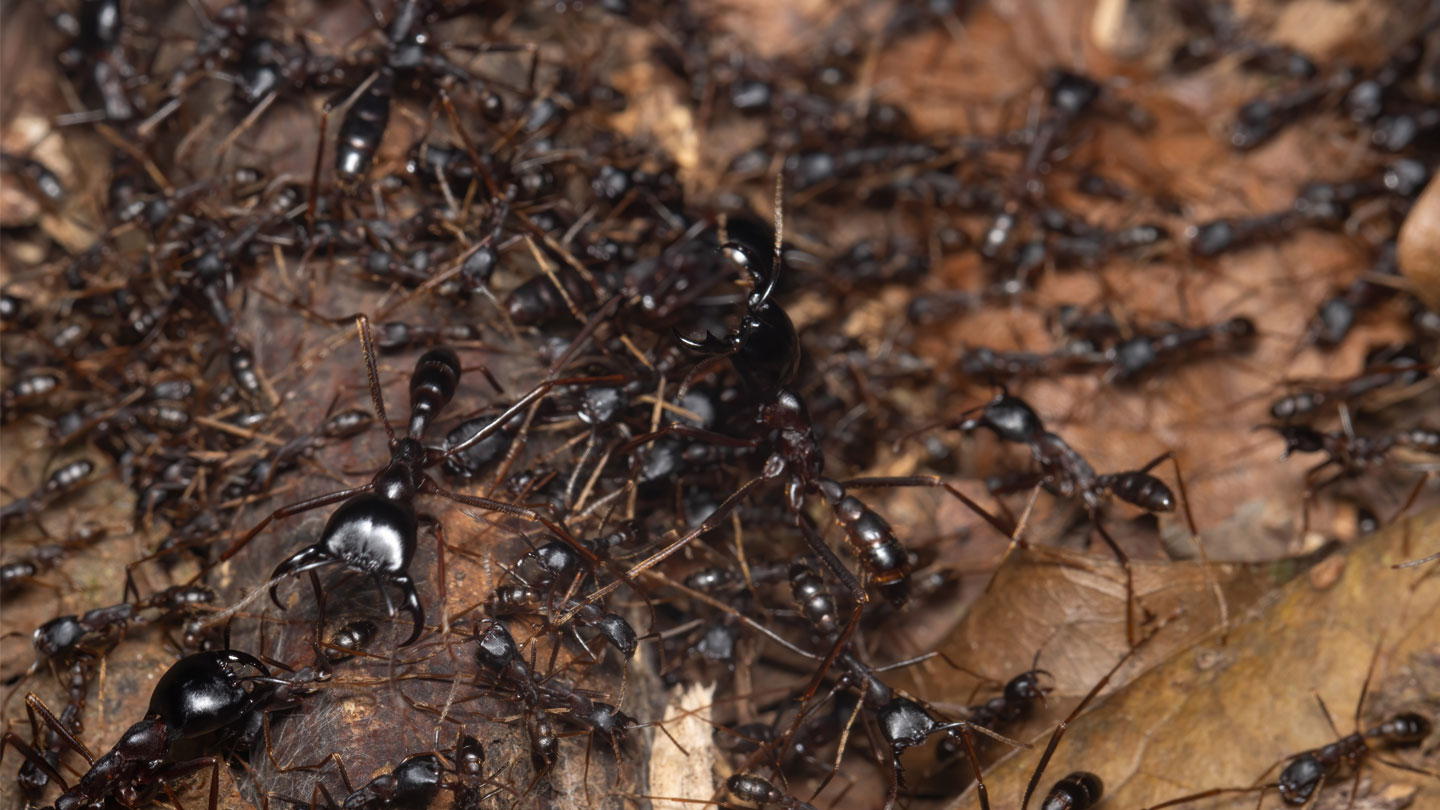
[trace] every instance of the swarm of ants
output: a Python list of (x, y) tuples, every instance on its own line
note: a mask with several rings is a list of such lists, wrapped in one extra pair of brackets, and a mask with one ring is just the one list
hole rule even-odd
[[(4, 646), (0, 801), (23, 808), (315, 808), (725, 807), (828, 808), (1417, 807), (1440, 800), (1435, 724), (1440, 713), (1440, 474), (1440, 320), (1401, 230), (1420, 216), (1440, 221), (1440, 3), (849, 0), (838, 4), (616, 0), (45, 0), (0, 10), (8, 95), (0, 124), (0, 320)], [(1246, 710), (1210, 740), (1164, 722), (1174, 683), (1211, 673)], [(1314, 724), (1338, 689), (1355, 698), (1352, 730)], [(1311, 6), (1338, 6), (1324, 24), (1297, 24)], [(1285, 655), (1266, 646), (1276, 633), (1303, 639)], [(1295, 619), (1312, 602), (1330, 619)]]

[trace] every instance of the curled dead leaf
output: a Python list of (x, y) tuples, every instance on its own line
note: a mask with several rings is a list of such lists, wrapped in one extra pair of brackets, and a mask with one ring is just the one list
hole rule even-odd
[[(1098, 773), (1106, 785), (1105, 807), (1138, 808), (1215, 787), (1242, 787), (1275, 775), (1265, 765), (1336, 739), (1312, 695), (1322, 697), (1342, 734), (1354, 730), (1357, 705), (1372, 657), (1380, 650), (1365, 705), (1358, 708), (1362, 726), (1404, 709), (1431, 714), (1440, 696), (1433, 691), (1434, 669), (1440, 665), (1440, 580), (1431, 571), (1391, 568), (1410, 554), (1415, 539), (1440, 535), (1440, 512), (1432, 511), (1371, 536), (1352, 548), (1334, 586), (1317, 589), (1308, 577), (1293, 578), (1236, 624), (1224, 643), (1215, 631), (1195, 644), (1173, 650), (1169, 657), (1072, 722), (1047, 768), (1040, 790), (1074, 770)], [(984, 774), (994, 808), (1015, 808), (1043, 750), (1047, 730), (1036, 748), (1010, 756)], [(1440, 780), (1367, 763), (1361, 770), (1374, 787), (1361, 798), (1412, 795), (1416, 807), (1440, 803)], [(1254, 793), (1220, 795), (1186, 806), (1208, 810), (1255, 807)], [(1433, 743), (1416, 751), (1390, 751), (1385, 756), (1434, 771), (1437, 757)], [(954, 809), (979, 807), (973, 789), (949, 806)], [(1338, 785), (1325, 793), (1341, 794), (1342, 804), (1349, 791)], [(1370, 804), (1387, 808), (1394, 803), (1386, 798)]]

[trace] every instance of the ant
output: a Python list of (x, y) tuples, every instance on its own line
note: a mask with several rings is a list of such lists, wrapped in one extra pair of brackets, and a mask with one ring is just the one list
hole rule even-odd
[(523, 658), (518, 645), (506, 627), (497, 620), (488, 620), (484, 629), (475, 628), (476, 659), (483, 669), (496, 673), (501, 681), (515, 690), (515, 699), (524, 706), (532, 747), (532, 755), (544, 772), (552, 767), (558, 756), (559, 735), (555, 731), (545, 707), (546, 699), (561, 699), (570, 710), (570, 717), (603, 737), (612, 751), (617, 750), (629, 729), (637, 727), (635, 721), (610, 704), (592, 700), (557, 682), (541, 680)]
[(11, 596), (18, 589), (27, 583), (35, 582), (38, 575), (59, 566), (66, 556), (105, 539), (109, 532), (108, 528), (97, 526), (85, 526), (60, 543), (48, 543), (37, 547), (27, 554), (0, 565), (0, 596)]
[[(1400, 713), (1367, 730), (1360, 731), (1362, 710), (1380, 650), (1377, 644), (1356, 705), (1354, 720), (1355, 731), (1347, 735), (1340, 733), (1321, 696), (1315, 696), (1321, 711), (1337, 738), (1334, 742), (1290, 756), (1275, 783), (1241, 788), (1216, 788), (1165, 801), (1146, 809), (1152, 810), (1184, 804), (1220, 794), (1259, 791), (1263, 799), (1263, 792), (1274, 786), (1287, 806), (1308, 805), (1325, 783), (1334, 780), (1346, 767), (1355, 773), (1349, 803), (1353, 805), (1359, 782), (1361, 764), (1368, 759), (1404, 771), (1440, 778), (1440, 774), (1382, 758), (1375, 752), (1378, 747), (1411, 747), (1419, 745), (1430, 733), (1433, 726), (1429, 719), (1415, 713)], [(1277, 763), (1268, 767), (1262, 777), (1276, 767)]]
[(54, 502), (71, 494), (88, 484), (96, 468), (94, 462), (83, 458), (67, 463), (56, 469), (30, 494), (11, 501), (0, 508), (0, 530), (7, 529), (21, 519), (35, 517)]
[[(1050, 689), (1043, 687), (1040, 682), (1040, 677), (1051, 673), (1037, 668), (1039, 652), (1032, 668), (1010, 679), (1004, 686), (1001, 694), (981, 703), (967, 708), (968, 720), (973, 724), (993, 730), (1002, 731), (1030, 716), (1033, 712), (1036, 704), (1043, 702)], [(941, 740), (937, 754), (938, 758), (942, 763), (953, 759), (962, 753), (957, 741), (950, 736)]]
[[(391, 458), (366, 485), (321, 495), (276, 509), (248, 531), (219, 558), (218, 564), (230, 559), (276, 518), (285, 518), (334, 503), (342, 504), (329, 518), (318, 542), (293, 554), (277, 566), (271, 577), (270, 594), (273, 602), (283, 610), (277, 591), (281, 578), (337, 563), (374, 577), (392, 617), (396, 611), (383, 587), (387, 581), (402, 590), (403, 608), (413, 619), (412, 633), (400, 646), (412, 644), (424, 629), (424, 611), (408, 570), (418, 542), (419, 516), (412, 505), (416, 495), (436, 495), (465, 505), (533, 520), (575, 545), (590, 562), (598, 562), (561, 525), (532, 509), (482, 497), (462, 495), (440, 487), (424, 472), (489, 436), (555, 385), (577, 382), (573, 380), (549, 380), (538, 385), (492, 423), (444, 451), (426, 448), (420, 441), (432, 420), (454, 395), (461, 372), (458, 356), (450, 349), (432, 349), (418, 359), (410, 381), (411, 403), (407, 435), (398, 438), (387, 419), (368, 317), (359, 314), (355, 321), (361, 340), (376, 417), (388, 434)], [(318, 601), (324, 602), (317, 580), (312, 579)]]
[[(307, 804), (312, 809), (316, 807), (316, 798), (324, 798), (326, 807), (348, 810), (419, 810), (430, 806), (442, 790), (454, 791), (458, 807), (463, 795), (474, 788), (466, 784), (463, 777), (480, 775), (483, 766), (484, 749), (475, 738), (463, 734), (458, 736), (452, 757), (454, 765), (447, 765), (438, 754), (426, 753), (409, 756), (388, 772), (378, 775), (357, 789), (353, 787), (348, 774), (337, 756), (335, 762), (348, 795), (337, 803), (323, 783), (317, 783), (313, 792), (318, 795)], [(291, 797), (273, 793), (269, 796), (299, 807), (306, 807), (307, 803)], [(490, 793), (477, 800), (482, 801), (504, 791), (515, 793), (509, 786), (499, 785)], [(446, 773), (454, 774), (458, 779), (451, 781), (445, 780)]]
[[(171, 794), (170, 782), (208, 767), (212, 769), (209, 808), (217, 808), (220, 752), (232, 747), (244, 748), (254, 743), (263, 712), (292, 704), (315, 689), (314, 682), (328, 680), (328, 670), (305, 668), (288, 679), (274, 678), (263, 663), (250, 654), (235, 650), (198, 652), (175, 662), (155, 684), (145, 717), (131, 726), (110, 751), (98, 758), (32, 693), (25, 698), (33, 727), (38, 730), (42, 724), (60, 735), (69, 747), (85, 756), (91, 767), (72, 787), (38, 751), (13, 733), (4, 734), (3, 745), (13, 747), (65, 790), (54, 804), (55, 810), (82, 810), (114, 797), (127, 806), (138, 806), (153, 797), (160, 788)], [(259, 676), (241, 675), (242, 667), (259, 671)], [(246, 682), (258, 684), (247, 691)]]
[[(384, 45), (366, 54), (366, 59), (380, 61), (372, 74), (354, 93), (339, 129), (334, 166), (338, 185), (343, 189), (355, 189), (368, 173), (388, 125), (397, 78), (407, 72), (418, 72), (440, 79), (457, 79), (476, 87), (483, 84), (444, 56), (431, 51), (430, 36), (423, 29), (433, 14), (433, 0), (401, 0), (389, 25)], [(480, 47), (483, 52), (528, 51), (538, 56), (538, 51), (532, 46), (488, 43)], [(488, 108), (499, 112), (500, 99), (486, 90), (482, 103)], [(383, 22), (378, 12), (372, 8), (378, 21)]]
[(1305, 342), (1314, 344), (1324, 349), (1334, 349), (1341, 344), (1364, 312), (1375, 308), (1396, 294), (1395, 285), (1399, 280), (1400, 272), (1396, 256), (1396, 243), (1391, 239), (1381, 247), (1368, 272), (1321, 303), (1306, 331)]
[[(1184, 492), (1183, 478), (1173, 451), (1161, 454), (1138, 469), (1106, 474), (1097, 473), (1087, 460), (1061, 437), (1047, 430), (1039, 416), (1029, 404), (1002, 388), (1001, 392), (985, 404), (963, 413), (947, 423), (965, 434), (982, 427), (990, 430), (1003, 441), (1028, 446), (1039, 472), (996, 479), (989, 488), (995, 494), (1044, 486), (1063, 496), (1080, 498), (1089, 513), (1092, 524), (1125, 570), (1127, 586), (1127, 639), (1135, 642), (1133, 573), (1128, 556), (1112, 538), (1099, 519), (1103, 497), (1111, 495), (1151, 513), (1170, 513), (1176, 509), (1176, 493), (1149, 471), (1168, 460), (1175, 468), (1182, 496)], [(1192, 536), (1199, 536), (1186, 498), (1183, 502), (1185, 516)], [(910, 436), (928, 429), (923, 427)]]
[(1146, 374), (1170, 357), (1193, 351), (1243, 348), (1252, 344), (1257, 332), (1254, 321), (1240, 315), (1215, 324), (1190, 327), (1166, 325), (1162, 328), (1123, 341), (1107, 350), (1104, 357), (1112, 364), (1107, 376), (1117, 381), (1132, 381)]
[(1394, 385), (1405, 386), (1412, 385), (1425, 377), (1430, 370), (1414, 346), (1387, 346), (1372, 352), (1366, 359), (1365, 368), (1360, 374), (1335, 382), (1320, 384), (1313, 383), (1274, 401), (1269, 410), (1274, 419), (1284, 421), (1310, 415), (1330, 405), (1348, 403), (1379, 389)]
[(117, 630), (123, 631), (129, 624), (148, 621), (141, 615), (144, 611), (157, 609), (166, 615), (215, 602), (215, 593), (207, 587), (200, 585), (173, 586), (137, 602), (122, 602), (115, 605), (92, 609), (81, 615), (66, 615), (50, 620), (34, 631), (33, 642), (37, 652), (44, 658), (61, 664), (68, 663), (78, 656), (89, 656), (95, 654), (88, 648), (95, 637), (109, 637)]
[(92, 89), (102, 100), (102, 110), (81, 115), (88, 117), (99, 115), (103, 121), (125, 122), (134, 118), (142, 104), (131, 93), (131, 84), (137, 79), (137, 70), (130, 62), (122, 41), (125, 29), (126, 0), (80, 0), (78, 13), (58, 9), (53, 13), (51, 22), (72, 41), (59, 55), (58, 62), (72, 76), (84, 72)]
[[(847, 487), (914, 486), (942, 486), (1008, 536), (1002, 523), (959, 491), (935, 479), (923, 477), (862, 479), (843, 483), (824, 476), (824, 457), (804, 400), (788, 387), (800, 371), (801, 351), (798, 333), (785, 310), (772, 299), (779, 278), (784, 227), (779, 205), (783, 185), (776, 183), (777, 210), (773, 258), (769, 270), (761, 270), (749, 246), (734, 241), (721, 248), (728, 259), (753, 283), (739, 328), (722, 339), (708, 333), (702, 341), (679, 335), (682, 344), (699, 353), (727, 359), (753, 397), (759, 400), (756, 421), (775, 434), (773, 449), (758, 476), (741, 485), (696, 528), (628, 570), (632, 576), (652, 568), (700, 536), (724, 524), (754, 489), (771, 482), (784, 482), (788, 508), (801, 535), (825, 568), (837, 577), (855, 602), (849, 621), (806, 694), (812, 696), (825, 672), (844, 646), (870, 599), (865, 588), (803, 517), (805, 495), (816, 492), (827, 503), (859, 559), (892, 602), (904, 603), (910, 558), (884, 518), (847, 491)], [(676, 421), (620, 446), (621, 453), (672, 434), (732, 447), (753, 448), (763, 445), (765, 439), (736, 439)], [(613, 583), (591, 595), (590, 600), (601, 598), (619, 583)]]
[[(37, 159), (23, 155), (0, 150), (0, 173), (10, 174), (38, 193), (49, 205), (60, 206), (66, 201), (68, 195), (65, 186), (53, 170)], [(7, 315), (3, 320), (7, 322), (18, 319)], [(6, 298), (15, 301), (19, 301), (7, 294)]]
[[(1440, 430), (1413, 428), (1385, 434), (1364, 436), (1355, 435), (1347, 407), (1341, 405), (1342, 430), (1338, 432), (1323, 432), (1309, 426), (1292, 424), (1262, 425), (1259, 429), (1275, 430), (1286, 443), (1282, 460), (1292, 453), (1325, 453), (1326, 459), (1308, 469), (1305, 476), (1306, 488), (1303, 501), (1301, 532), (1308, 531), (1308, 505), (1319, 491), (1347, 477), (1357, 476), (1367, 469), (1386, 463), (1391, 451), (1397, 448), (1404, 448), (1431, 455), (1440, 455)], [(1429, 474), (1417, 482), (1402, 513), (1418, 495)], [(1316, 484), (1315, 478), (1321, 472), (1332, 465), (1340, 468), (1332, 475)]]
[(299, 459), (308, 457), (327, 443), (357, 436), (369, 430), (374, 421), (373, 412), (360, 409), (348, 409), (332, 414), (312, 433), (299, 436), (265, 454), (223, 486), (220, 491), (225, 499), (231, 500), (268, 491), (277, 475), (295, 467)]

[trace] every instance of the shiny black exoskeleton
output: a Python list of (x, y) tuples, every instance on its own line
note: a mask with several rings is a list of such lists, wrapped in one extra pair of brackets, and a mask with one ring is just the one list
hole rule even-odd
[[(418, 518), (412, 503), (426, 477), (422, 471), (430, 456), (419, 440), (432, 418), (453, 396), (461, 371), (458, 357), (447, 348), (427, 352), (417, 362), (411, 381), (411, 412), (409, 435), (393, 442), (391, 461), (374, 476), (368, 491), (353, 495), (330, 516), (318, 543), (301, 550), (280, 564), (272, 574), (271, 598), (279, 608), (278, 579), (336, 563), (376, 577), (378, 583), (388, 582), (399, 588), (404, 600), (401, 607), (413, 618), (413, 631), (402, 646), (415, 642), (424, 628), (424, 612), (408, 568), (417, 546)], [(381, 591), (393, 616), (395, 610), (382, 586)]]
[(420, 516), (414, 511), (413, 500), (420, 494), (435, 495), (474, 507), (530, 519), (541, 524), (568, 543), (590, 563), (600, 562), (558, 523), (529, 508), (482, 497), (462, 495), (440, 487), (424, 470), (446, 461), (485, 440), (556, 385), (575, 380), (549, 380), (538, 385), (490, 423), (465, 438), (447, 443), (446, 450), (428, 449), (419, 441), (436, 415), (453, 398), (461, 371), (458, 356), (449, 349), (434, 349), (419, 357), (410, 382), (410, 416), (407, 435), (397, 436), (386, 419), (369, 322), (363, 314), (355, 319), (361, 336), (375, 414), (389, 436), (390, 460), (363, 486), (322, 495), (275, 510), (249, 530), (222, 555), (218, 562), (229, 560), (274, 520), (331, 504), (343, 502), (328, 521), (319, 541), (279, 564), (272, 575), (271, 598), (278, 605), (278, 579), (334, 563), (373, 576), (393, 616), (395, 611), (383, 586), (388, 582), (399, 586), (404, 597), (403, 608), (411, 615), (413, 631), (402, 646), (415, 642), (424, 628), (424, 612), (407, 569), (416, 549)]
[[(253, 730), (249, 721), (271, 693), (265, 686), (247, 690), (241, 668), (251, 668), (268, 680), (270, 672), (258, 659), (237, 650), (195, 653), (175, 663), (156, 683), (145, 718), (130, 727), (111, 750), (94, 761), (89, 770), (57, 799), (54, 810), (80, 810), (101, 805), (108, 797), (128, 806), (139, 806), (169, 781), (217, 764), (221, 748)], [(61, 785), (68, 783), (27, 745), (7, 733), (4, 743), (14, 746)], [(69, 735), (33, 694), (26, 701), (52, 728)], [(79, 741), (69, 738), (78, 750)]]
[(447, 786), (443, 779), (444, 770), (438, 757), (433, 754), (422, 754), (409, 757), (396, 766), (390, 773), (381, 774), (345, 798), (342, 803), (343, 810), (422, 810), (429, 807), (442, 788)]
[(708, 334), (701, 341), (681, 335), (678, 340), (690, 349), (701, 353), (728, 356), (745, 385), (759, 398), (773, 396), (793, 379), (798, 372), (801, 357), (798, 333), (788, 315), (772, 298), (778, 278), (778, 265), (761, 271), (750, 248), (740, 242), (730, 242), (721, 248), (734, 265), (747, 275), (753, 285), (747, 297), (746, 311), (737, 329), (723, 338)]
[(1285, 803), (1294, 806), (1305, 805), (1323, 782), (1332, 780), (1343, 767), (1356, 768), (1370, 754), (1372, 742), (1389, 746), (1400, 747), (1417, 745), (1429, 735), (1431, 728), (1429, 720), (1417, 714), (1406, 713), (1398, 715), (1363, 733), (1357, 731), (1323, 747), (1302, 753), (1293, 758), (1281, 772), (1277, 782), (1278, 790)]
[(815, 810), (814, 806), (778, 789), (769, 781), (753, 774), (745, 773), (736, 773), (727, 779), (726, 788), (737, 799), (759, 805), (777, 805), (785, 810)]

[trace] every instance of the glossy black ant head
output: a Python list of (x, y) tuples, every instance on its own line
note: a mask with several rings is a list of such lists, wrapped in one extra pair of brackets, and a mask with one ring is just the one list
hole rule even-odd
[(522, 660), (518, 646), (506, 627), (498, 621), (489, 621), (483, 630), (477, 626), (475, 633), (477, 662), (487, 669), (501, 671), (505, 670), (512, 662)]
[(1050, 690), (1041, 686), (1039, 682), (1039, 676), (1043, 675), (1052, 677), (1048, 671), (1036, 669), (1021, 674), (1010, 680), (1006, 685), (1004, 691), (1005, 700), (1009, 703), (1020, 705), (1027, 705), (1039, 700), (1043, 701), (1046, 695)]
[(919, 704), (908, 698), (896, 697), (880, 708), (878, 715), (882, 733), (897, 755), (907, 748), (922, 744), (938, 728), (935, 719)]
[(196, 737), (223, 729), (244, 717), (255, 704), (255, 698), (242, 685), (244, 679), (235, 671), (237, 666), (252, 667), (268, 677), (270, 672), (260, 661), (249, 654), (233, 650), (194, 653), (176, 662), (156, 683), (146, 716), (158, 720), (169, 729), (171, 741)]
[(632, 658), (638, 647), (638, 638), (636, 632), (628, 621), (617, 614), (607, 612), (595, 626), (606, 641), (628, 661)]
[(748, 276), (753, 286), (747, 297), (746, 313), (737, 329), (722, 338), (708, 333), (701, 341), (676, 334), (679, 341), (688, 348), (701, 353), (725, 355), (729, 357), (743, 383), (759, 398), (767, 398), (786, 385), (798, 374), (801, 355), (798, 333), (785, 310), (771, 300), (779, 275), (778, 256), (769, 271), (760, 271), (749, 247), (739, 242), (728, 242), (721, 249), (724, 255)]
[(62, 653), (72, 649), (85, 635), (85, 630), (77, 616), (69, 615), (53, 619), (40, 626), (33, 632), (33, 644), (38, 653), (47, 658), (55, 658)]
[[(389, 581), (400, 588), (403, 598), (402, 608), (409, 613), (413, 623), (412, 635), (400, 646), (412, 644), (424, 629), (424, 611), (407, 569), (417, 547), (418, 521), (410, 496), (415, 490), (419, 467), (391, 462), (375, 479), (376, 492), (358, 494), (345, 501), (328, 519), (319, 542), (296, 552), (278, 565), (271, 575), (270, 595), (277, 608), (284, 609), (278, 598), (278, 586), (283, 578), (327, 565), (340, 564), (358, 572), (374, 575), (391, 614), (395, 612), (382, 583)], [(425, 451), (415, 440), (406, 438), (401, 446), (413, 445), (422, 459)]]
[(1305, 804), (1326, 776), (1326, 769), (1314, 753), (1306, 753), (1295, 758), (1282, 771), (1277, 782), (1279, 792), (1285, 804), (1294, 805)]

